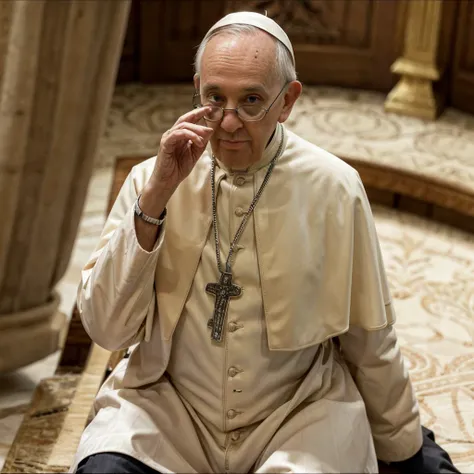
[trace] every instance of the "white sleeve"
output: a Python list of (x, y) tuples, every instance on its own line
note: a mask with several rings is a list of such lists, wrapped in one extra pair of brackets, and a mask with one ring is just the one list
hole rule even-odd
[(156, 298), (154, 286), (154, 280), (157, 261), (165, 230), (164, 223), (153, 249), (150, 253), (141, 247), (136, 236), (133, 205), (145, 182), (142, 166), (140, 171), (132, 170), (123, 185), (105, 224), (98, 246), (82, 271), (82, 280), (78, 292), (78, 306), (85, 329), (95, 343), (108, 350), (113, 351), (129, 347), (143, 339), (148, 340), (156, 308)]
[(339, 336), (342, 352), (365, 404), (372, 431), (375, 447), (378, 459), (387, 462), (403, 461), (416, 454), (422, 445), (422, 432), (418, 405), (405, 363), (398, 344), (394, 326), (390, 325), (383, 329), (370, 331), (357, 327), (351, 327), (347, 333)]

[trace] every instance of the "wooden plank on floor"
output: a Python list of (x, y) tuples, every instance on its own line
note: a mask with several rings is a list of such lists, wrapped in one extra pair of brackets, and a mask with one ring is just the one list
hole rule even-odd
[(93, 344), (89, 358), (78, 385), (73, 399), (56, 442), (48, 460), (48, 465), (54, 466), (59, 465), (69, 466), (72, 461), (79, 444), (80, 438), (87, 423), (93, 402), (102, 383), (108, 366), (110, 356), (110, 352), (94, 344)]

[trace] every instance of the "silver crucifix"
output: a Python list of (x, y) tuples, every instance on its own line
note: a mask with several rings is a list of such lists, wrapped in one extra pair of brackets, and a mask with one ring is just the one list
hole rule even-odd
[(217, 342), (222, 342), (224, 324), (226, 319), (230, 298), (240, 296), (242, 292), (242, 288), (232, 283), (232, 273), (222, 272), (219, 283), (210, 283), (206, 285), (206, 291), (209, 293), (214, 295), (216, 299), (213, 318), (209, 320), (208, 325), (211, 329), (211, 339)]

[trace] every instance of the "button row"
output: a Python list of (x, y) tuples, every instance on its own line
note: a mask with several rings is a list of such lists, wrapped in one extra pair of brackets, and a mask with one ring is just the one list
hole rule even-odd
[(245, 215), (246, 213), (246, 212), (243, 208), (239, 207), (238, 206), (235, 210), (235, 214), (237, 217), (241, 217)]
[(239, 371), (236, 367), (230, 367), (228, 370), (228, 375), (233, 378), (234, 377), (238, 374), (240, 373), (240, 369)]
[(228, 326), (228, 328), (230, 332), (234, 332), (241, 327), (235, 322), (230, 322)]
[(238, 186), (242, 186), (244, 185), (246, 181), (245, 177), (241, 176), (239, 176), (235, 178), (235, 184)]

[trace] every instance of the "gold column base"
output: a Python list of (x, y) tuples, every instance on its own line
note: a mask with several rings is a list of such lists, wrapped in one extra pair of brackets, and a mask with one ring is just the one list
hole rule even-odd
[(429, 79), (410, 76), (403, 76), (393, 90), (389, 93), (385, 102), (385, 111), (406, 115), (429, 120), (435, 120), (441, 113), (443, 106), (442, 101), (434, 94), (432, 81)]

